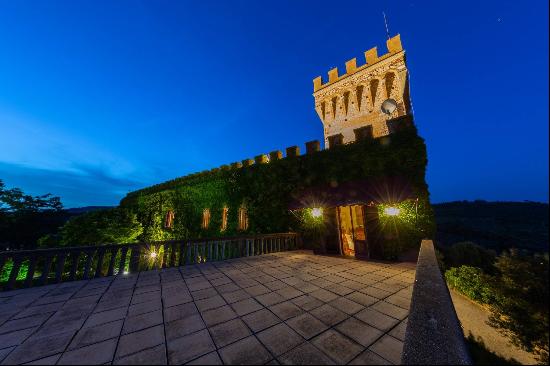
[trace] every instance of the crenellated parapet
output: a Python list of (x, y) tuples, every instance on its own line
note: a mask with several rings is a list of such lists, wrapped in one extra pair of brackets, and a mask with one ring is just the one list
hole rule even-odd
[[(398, 35), (386, 41), (387, 53), (379, 55), (376, 47), (369, 49), (364, 53), (365, 61), (363, 65), (358, 66), (356, 57), (345, 63), (346, 72), (340, 76), (338, 68), (334, 68), (328, 72), (328, 80), (324, 83), (322, 78), (318, 77), (313, 80), (314, 87), (315, 109), (324, 126), (325, 144), (330, 145), (331, 136), (342, 135), (342, 143), (355, 142), (357, 129), (370, 126), (373, 137), (381, 137), (389, 134), (390, 130), (386, 123), (388, 119), (399, 117), (410, 113), (410, 104), (408, 92), (408, 77), (405, 59), (405, 52), (402, 46), (400, 36)], [(388, 116), (381, 111), (381, 104), (388, 99), (393, 99), (397, 105), (396, 110)]]

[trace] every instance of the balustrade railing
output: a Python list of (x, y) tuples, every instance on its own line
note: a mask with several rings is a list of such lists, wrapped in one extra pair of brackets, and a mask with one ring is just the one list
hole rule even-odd
[(274, 234), (194, 239), (143, 243), (115, 244), (80, 247), (74, 247), (0, 252), (0, 285), (2, 291), (68, 281), (81, 280), (113, 275), (135, 273), (140, 271), (202, 263), (297, 249), (301, 243), (297, 233), (279, 233)]

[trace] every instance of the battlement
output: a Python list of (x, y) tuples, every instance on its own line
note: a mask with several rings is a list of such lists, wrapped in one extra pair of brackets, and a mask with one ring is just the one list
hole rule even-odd
[(379, 56), (377, 52), (377, 47), (374, 47), (364, 52), (365, 59), (366, 63), (358, 67), (356, 58), (351, 59), (345, 63), (346, 73), (342, 75), (339, 75), (337, 66), (328, 72), (328, 81), (323, 84), (323, 78), (319, 76), (313, 79), (314, 93), (327, 86), (343, 79), (361, 70), (368, 68), (385, 59), (403, 51), (400, 35), (399, 34), (386, 41), (387, 53)]

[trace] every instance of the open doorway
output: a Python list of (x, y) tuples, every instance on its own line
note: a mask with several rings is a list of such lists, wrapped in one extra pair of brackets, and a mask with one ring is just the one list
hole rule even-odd
[(340, 241), (342, 248), (342, 254), (359, 258), (368, 258), (369, 256), (368, 245), (365, 226), (365, 210), (363, 205), (352, 205), (350, 206), (340, 206), (337, 208), (339, 225)]

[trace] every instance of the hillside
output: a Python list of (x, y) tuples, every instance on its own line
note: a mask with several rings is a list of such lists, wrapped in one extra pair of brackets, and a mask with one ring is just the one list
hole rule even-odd
[(439, 245), (450, 245), (462, 241), (472, 241), (485, 247), (499, 251), (503, 249), (512, 247), (537, 252), (548, 252), (548, 230), (549, 208), (548, 204), (528, 201), (524, 202), (498, 202), (476, 201), (457, 201), (437, 204), (433, 204), (437, 226), (436, 240)]

